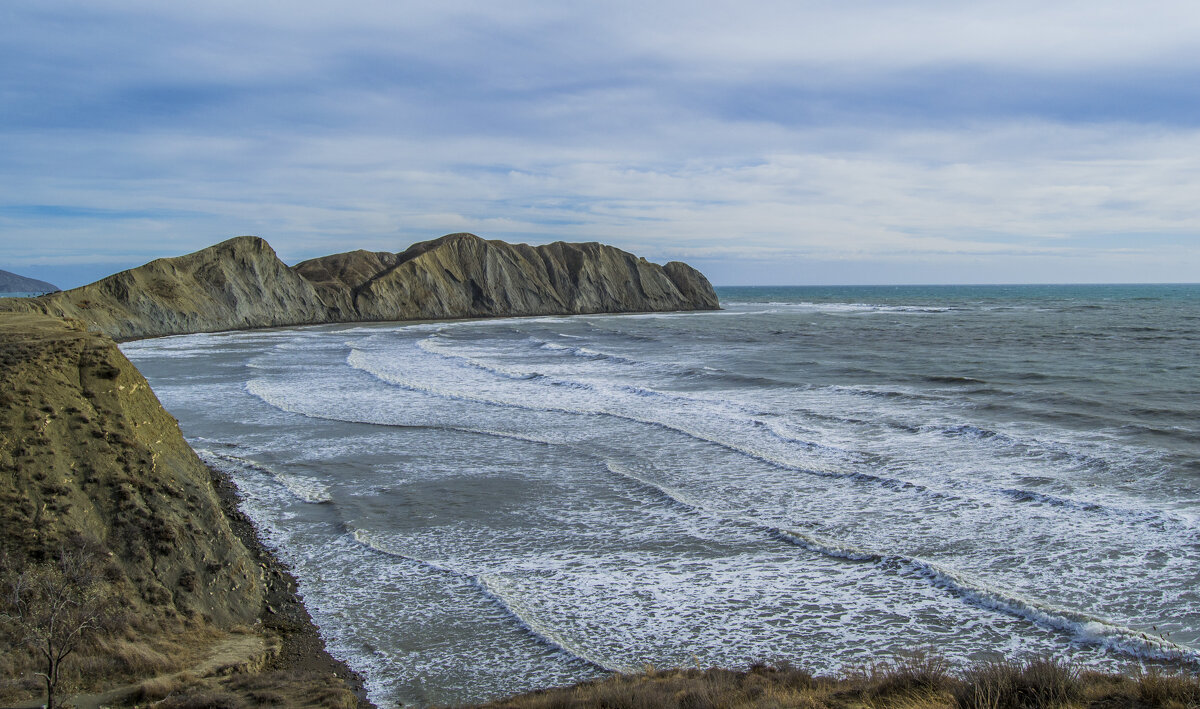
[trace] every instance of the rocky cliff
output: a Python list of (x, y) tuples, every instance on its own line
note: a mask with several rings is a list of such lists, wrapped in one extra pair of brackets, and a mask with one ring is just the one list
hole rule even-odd
[(79, 288), (35, 298), (0, 300), (0, 309), (75, 318), (118, 340), (183, 333), (333, 322), (380, 321), (496, 316), (718, 309), (719, 305), (710, 283), (697, 270), (676, 261), (662, 267), (608, 245), (557, 243), (537, 247), (485, 240), (470, 234), (455, 234), (414, 245), (402, 253), (356, 251), (310, 260), (289, 269), (263, 239), (240, 236), (186, 256), (161, 259)]
[(610, 246), (595, 243), (573, 244), (558, 242), (540, 247), (485, 240), (470, 234), (455, 234), (416, 244), (400, 254), (355, 252), (306, 261), (296, 266), (295, 271), (316, 285), (323, 302), (331, 309), (331, 319), (376, 321), (497, 316), (714, 309), (719, 305), (709, 282), (697, 271), (677, 261), (663, 267)]

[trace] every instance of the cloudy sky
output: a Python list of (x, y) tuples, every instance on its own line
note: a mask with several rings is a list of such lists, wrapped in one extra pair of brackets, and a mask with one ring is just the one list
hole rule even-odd
[(1139, 282), (1200, 280), (1200, 3), (1182, 2), (907, 1), (669, 2), (379, 2), (88, 0), (8, 0), (0, 5), (0, 267), (70, 287), (159, 256), (183, 254), (238, 234), (263, 235), (287, 262), (357, 248), (392, 251), (451, 231), (532, 243), (600, 240), (659, 261), (687, 259), (720, 284)]

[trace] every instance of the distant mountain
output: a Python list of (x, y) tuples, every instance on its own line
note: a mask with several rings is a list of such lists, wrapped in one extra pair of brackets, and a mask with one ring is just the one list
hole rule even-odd
[(289, 269), (261, 237), (241, 236), (184, 256), (162, 259), (113, 275), (86, 286), (41, 297), (0, 301), (0, 310), (37, 313), (74, 318), (118, 340), (187, 333), (337, 322), (388, 321), (531, 315), (549, 315), (719, 309), (718, 301), (710, 283), (700, 272), (678, 261), (659, 266), (622, 250), (597, 243), (554, 243), (538, 247), (486, 240), (471, 234), (453, 234), (414, 245), (400, 253), (356, 251), (310, 260)]
[(58, 287), (47, 282), (18, 275), (4, 270), (0, 270), (0, 293), (46, 293), (60, 291)]

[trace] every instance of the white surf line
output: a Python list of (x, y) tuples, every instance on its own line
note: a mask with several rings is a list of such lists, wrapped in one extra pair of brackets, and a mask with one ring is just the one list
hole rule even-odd
[(263, 464), (248, 458), (205, 449), (195, 449), (196, 453), (203, 459), (209, 457), (243, 466), (266, 475), (280, 484), (295, 497), (306, 503), (315, 504), (332, 503), (332, 497), (327, 485), (318, 481), (277, 471)]
[(630, 480), (685, 508), (718, 521), (755, 528), (775, 539), (831, 557), (860, 562), (870, 562), (884, 568), (892, 567), (923, 578), (935, 586), (946, 590), (967, 603), (1025, 619), (1038, 625), (1066, 633), (1077, 641), (1096, 645), (1138, 658), (1178, 661), (1200, 666), (1200, 652), (1192, 648), (1104, 619), (1010, 593), (961, 572), (930, 561), (874, 551), (824, 539), (801, 531), (773, 526), (750, 519), (736, 518), (710, 508), (671, 489), (646, 479), (634, 472), (610, 461), (605, 461), (605, 467), (613, 474)]
[[(959, 499), (958, 495), (932, 490), (923, 484), (873, 475), (859, 471), (845, 472), (815, 465), (803, 466), (774, 458), (768, 454), (690, 429), (681, 425), (601, 408), (570, 408), (548, 405), (535, 406), (457, 393), (448, 393), (426, 385), (393, 376), (374, 368), (364, 358), (366, 354), (355, 348), (347, 358), (348, 365), (393, 386), (449, 399), (531, 411), (555, 412), (576, 415), (601, 415), (660, 428), (683, 434), (696, 440), (719, 446), (777, 468), (825, 477), (857, 480), (875, 483), (892, 489), (917, 492), (952, 499)], [(462, 359), (451, 355), (433, 353), (447, 358)], [(489, 368), (483, 368), (491, 373), (508, 376)], [(519, 379), (530, 380), (534, 378), (523, 376)], [(552, 379), (538, 374), (539, 378)], [(654, 392), (665, 397), (669, 395)]]
[(537, 641), (573, 659), (605, 672), (630, 672), (630, 668), (619, 667), (593, 656), (544, 624), (530, 618), (533, 614), (528, 609), (523, 616), (513, 605), (521, 605), (505, 597), (503, 587), (504, 583), (498, 576), (483, 574), (478, 575), (408, 555), (386, 547), (374, 541), (369, 533), (356, 529), (349, 533), (355, 541), (373, 551), (409, 562), (466, 581), (500, 609), (523, 630)]
[(246, 392), (278, 410), (315, 420), (330, 421), (403, 429), (427, 429), (451, 431), (515, 440), (546, 445), (559, 445), (559, 441), (527, 434), (444, 424), (429, 423), (415, 424), (391, 423), (363, 418), (327, 415), (305, 411), (284, 404), (262, 391), (262, 380), (254, 379), (246, 382), (243, 387)]

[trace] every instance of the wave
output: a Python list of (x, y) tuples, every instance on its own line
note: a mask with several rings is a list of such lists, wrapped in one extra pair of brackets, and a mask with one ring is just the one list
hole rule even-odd
[(985, 384), (988, 382), (972, 377), (966, 376), (944, 375), (928, 375), (922, 378), (926, 381), (933, 383), (960, 384)]
[(807, 449), (837, 451), (845, 455), (849, 458), (856, 457), (853, 453), (844, 449), (825, 445), (797, 437), (785, 429), (776, 421), (754, 418), (752, 422), (754, 426), (766, 430), (774, 437), (784, 442), (800, 446)]
[[(1022, 456), (1028, 458), (1047, 458), (1065, 462), (1091, 470), (1102, 472), (1110, 471), (1118, 464), (1103, 457), (1075, 450), (1067, 444), (1035, 438), (1018, 438), (1004, 433), (970, 424), (957, 424), (948, 426), (933, 426), (925, 429), (942, 435), (976, 440), (1023, 451)], [(1194, 530), (1196, 526), (1187, 520), (1159, 509), (1135, 509), (1116, 506), (1102, 502), (1083, 500), (1053, 495), (1023, 488), (985, 487), (980, 490), (998, 494), (1017, 502), (1032, 502), (1074, 511), (1097, 514), (1142, 523), (1177, 526), (1189, 530)]]
[(271, 477), (280, 483), (295, 497), (306, 503), (315, 504), (324, 504), (333, 502), (329, 486), (319, 481), (309, 478), (280, 472), (251, 459), (226, 453), (217, 452), (210, 449), (196, 449), (195, 451), (207, 464), (206, 458), (221, 460), (248, 468)]
[(558, 354), (565, 354), (591, 360), (601, 360), (631, 365), (652, 366), (648, 363), (596, 350), (582, 346), (570, 346), (558, 344), (530, 337), (529, 339), (537, 348)]
[(888, 389), (863, 385), (831, 385), (826, 388), (830, 391), (875, 399), (938, 402), (945, 402), (944, 397), (920, 392), (913, 389)]
[(360, 529), (354, 529), (349, 532), (355, 541), (372, 550), (461, 580), (476, 588), (481, 594), (494, 604), (519, 627), (536, 640), (566, 656), (605, 672), (621, 672), (630, 670), (595, 657), (585, 649), (577, 646), (552, 628), (538, 620), (535, 615), (519, 601), (520, 594), (507, 588), (501, 576), (488, 574), (475, 574), (431, 561), (411, 556), (390, 548), (374, 538), (372, 534)]
[(1167, 525), (1181, 528), (1185, 532), (1194, 532), (1197, 527), (1195, 520), (1184, 516), (1180, 516), (1161, 510), (1140, 510), (1113, 506), (1097, 502), (1086, 501), (1017, 488), (1004, 488), (996, 491), (1018, 502), (1029, 502), (1078, 511), (1098, 514), (1144, 524), (1153, 525), (1161, 527)]
[(893, 305), (845, 302), (833, 302), (819, 303), (806, 301), (802, 302), (786, 301), (730, 301), (724, 305), (741, 307), (750, 306), (766, 306), (796, 310), (803, 310), (840, 313), (849, 312), (855, 313), (864, 312), (897, 313), (943, 313), (962, 309), (946, 306)]
[(980, 440), (990, 440), (992, 439), (1008, 443), (1016, 443), (1017, 441), (1010, 436), (989, 429), (983, 428), (970, 424), (957, 424), (938, 428), (937, 431), (944, 435), (954, 437), (962, 437)]
[(1004, 433), (972, 424), (954, 424), (942, 426), (937, 425), (926, 427), (923, 431), (931, 431), (941, 435), (989, 442), (1007, 447), (1025, 449), (1027, 457), (1049, 456), (1058, 460), (1065, 460), (1095, 470), (1110, 470), (1114, 463), (1108, 459), (1076, 450), (1064, 443), (1031, 437), (1027, 438), (1020, 438)]
[[(486, 396), (473, 392), (448, 390), (390, 372), (371, 361), (366, 352), (353, 349), (347, 359), (349, 365), (393, 386), (452, 399), (526, 410), (555, 412), (578, 415), (602, 415), (669, 430), (697, 440), (719, 446), (775, 467), (825, 477), (843, 478), (882, 484), (888, 487), (931, 494), (939, 497), (944, 495), (918, 483), (880, 476), (859, 471), (846, 471), (830, 465), (835, 460), (844, 464), (848, 454), (843, 450), (814, 443), (804, 445), (805, 452), (818, 454), (803, 463), (732, 440), (728, 437), (728, 416), (719, 434), (704, 431), (679, 421), (666, 420), (595, 405), (571, 407), (542, 402), (536, 404)], [(684, 402), (715, 403), (710, 401), (669, 394), (646, 387), (613, 387), (612, 389), (645, 398), (659, 398), (669, 405), (665, 409), (677, 411)], [(539, 378), (539, 384), (599, 392), (595, 385), (567, 380), (557, 380), (543, 376)], [(754, 421), (748, 417), (741, 424), (755, 426)], [(484, 364), (476, 363), (472, 366), (487, 368)]]
[(416, 424), (399, 423), (366, 416), (337, 416), (325, 413), (318, 413), (290, 405), (271, 395), (268, 389), (268, 383), (263, 380), (254, 379), (247, 382), (244, 386), (246, 392), (276, 409), (313, 419), (343, 422), (402, 429), (421, 429), (453, 431), (547, 445), (558, 445), (561, 441), (531, 434), (493, 429), (445, 424), (424, 423)]
[[(510, 369), (487, 363), (479, 359), (459, 354), (450, 354), (440, 350), (438, 338), (431, 337), (416, 341), (417, 348), (430, 354), (452, 360), (459, 361), (484, 371), (502, 376), (509, 379), (520, 380), (526, 380), (539, 378), (546, 375), (533, 371)], [(351, 342), (346, 344), (351, 347), (352, 355), (357, 345)]]
[(777, 526), (715, 510), (672, 489), (649, 480), (621, 465), (606, 461), (605, 466), (612, 474), (634, 483), (658, 497), (689, 511), (705, 515), (722, 522), (755, 529), (773, 539), (829, 557), (855, 562), (873, 563), (880, 568), (920, 578), (970, 604), (1027, 620), (1039, 626), (1063, 632), (1076, 641), (1095, 645), (1140, 659), (1177, 661), (1200, 666), (1200, 652), (1112, 621), (1043, 602), (1001, 589), (973, 576), (928, 560), (872, 550), (791, 528)]

